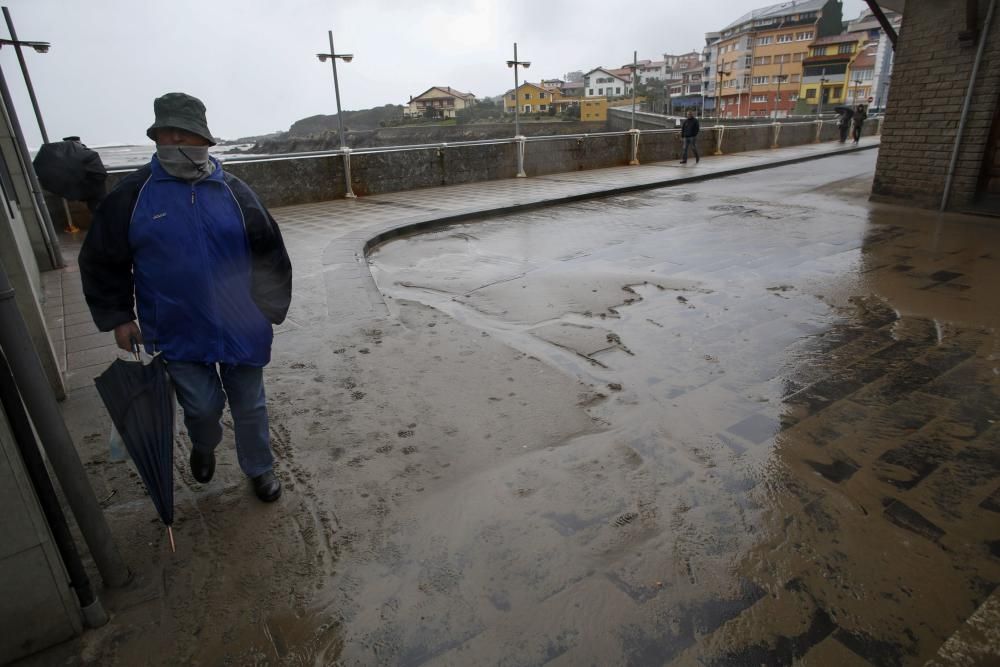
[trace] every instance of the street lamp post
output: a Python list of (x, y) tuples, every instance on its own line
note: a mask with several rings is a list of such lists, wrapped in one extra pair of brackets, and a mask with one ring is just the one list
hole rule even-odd
[(724, 70), (723, 63), (720, 63), (717, 69), (718, 79), (719, 82), (717, 87), (716, 96), (716, 115), (717, 119), (721, 118), (722, 82), (723, 76), (727, 76), (732, 72), (728, 70)]
[[(3, 100), (8, 109), (18, 149), (21, 154), (25, 169), (37, 206), (49, 261), (53, 268), (62, 268), (65, 264), (41, 186), (32, 167), (30, 154), (14, 109), (12, 100), (1, 71), (0, 84)], [(8, 9), (3, 6), (3, 11), (11, 36), (10, 40), (0, 39), (0, 48), (5, 45), (13, 46), (18, 58), (43, 140), (48, 143), (47, 135), (21, 49), (22, 45), (30, 47), (39, 53), (47, 53), (50, 47), (49, 42), (27, 41), (18, 40)], [(62, 200), (67, 218), (66, 232), (80, 231), (72, 223), (66, 202)]]
[(345, 177), (345, 197), (352, 198), (356, 196), (352, 191), (350, 168), (350, 149), (346, 144), (339, 89), (339, 83), (336, 62), (339, 58), (347, 64), (353, 60), (353, 54), (336, 54), (331, 29), (328, 33), (330, 53), (319, 53), (315, 55), (322, 63), (330, 58), (332, 64), (339, 131), (340, 149), (344, 157)]
[(783, 73), (783, 61), (779, 65), (779, 72), (775, 79), (777, 82), (777, 89), (775, 98), (773, 118), (778, 118), (780, 109), (780, 99), (781, 86), (783, 82), (787, 77)]
[(519, 106), (520, 102), (518, 98), (519, 80), (518, 67), (523, 67), (526, 69), (530, 67), (530, 61), (519, 61), (517, 54), (517, 44), (515, 41), (514, 46), (514, 59), (506, 61), (508, 67), (514, 70), (515, 85), (513, 93), (514, 99), (515, 123), (515, 139), (517, 140), (518, 164), (516, 176), (520, 178), (526, 177), (523, 166), (524, 148), (524, 137), (521, 136), (519, 124)]
[(633, 58), (633, 63), (625, 67), (631, 71), (632, 100), (631, 129), (635, 129), (636, 80), (636, 75), (638, 67), (637, 62), (637, 51), (634, 51)]
[(863, 80), (859, 78), (854, 80), (855, 87), (854, 92), (854, 105), (857, 106), (857, 103), (859, 88), (863, 81)]
[(825, 77), (825, 67), (822, 71), (821, 79), (820, 77), (819, 82), (819, 95), (817, 111), (817, 116), (820, 117), (822, 116), (823, 101), (824, 95), (824, 90), (825, 84), (830, 80)]

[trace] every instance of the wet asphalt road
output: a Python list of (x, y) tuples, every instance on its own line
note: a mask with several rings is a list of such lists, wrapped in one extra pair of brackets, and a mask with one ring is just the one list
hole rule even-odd
[(401, 542), (409, 557), (401, 566), (364, 576), (418, 582), (432, 558), (446, 586), (435, 595), (390, 596), (405, 612), (395, 657), (402, 664), (787, 664), (802, 656), (813, 664), (923, 664), (976, 609), (1000, 582), (1000, 393), (997, 301), (990, 291), (1000, 277), (1000, 233), (995, 226), (866, 202), (875, 154), (855, 154), (691, 186), (661, 189), (465, 224), (387, 244), (370, 258), (376, 281), (396, 311), (421, 303), (554, 368), (580, 385), (581, 403), (596, 429), (479, 471), (427, 507)]

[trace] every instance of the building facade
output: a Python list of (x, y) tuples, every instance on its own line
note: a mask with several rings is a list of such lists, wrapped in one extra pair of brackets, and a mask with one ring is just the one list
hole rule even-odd
[(550, 89), (534, 83), (523, 82), (516, 91), (510, 90), (504, 96), (504, 112), (513, 113), (516, 104), (520, 113), (528, 114), (549, 113), (551, 108), (555, 112), (561, 112), (567, 107), (578, 102), (578, 98), (565, 97), (559, 89)]
[(404, 111), (404, 115), (408, 117), (421, 117), (454, 118), (457, 111), (468, 107), (475, 103), (476, 97), (471, 93), (464, 93), (447, 86), (436, 86), (415, 97), (411, 97), (407, 107)]
[(800, 114), (811, 114), (832, 111), (834, 106), (848, 104), (851, 100), (849, 87), (851, 82), (850, 67), (861, 51), (861, 43), (856, 33), (845, 33), (838, 35), (819, 37), (810, 45), (809, 54), (802, 62), (803, 72), (796, 112)]
[(584, 75), (584, 97), (590, 98), (597, 97), (611, 98), (632, 95), (631, 81), (632, 77), (631, 71), (627, 69), (618, 69), (596, 68)]

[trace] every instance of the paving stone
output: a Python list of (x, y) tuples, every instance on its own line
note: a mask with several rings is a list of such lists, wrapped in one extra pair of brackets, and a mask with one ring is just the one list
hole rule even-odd
[(944, 530), (927, 519), (921, 514), (901, 501), (893, 499), (886, 499), (883, 514), (890, 521), (900, 527), (909, 530), (934, 542), (938, 542), (944, 534)]

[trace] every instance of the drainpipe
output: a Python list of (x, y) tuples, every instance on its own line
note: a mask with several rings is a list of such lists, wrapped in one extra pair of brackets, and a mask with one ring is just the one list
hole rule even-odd
[(983, 28), (980, 35), (979, 44), (971, 73), (956, 135), (952, 153), (947, 173), (946, 180), (939, 210), (944, 212), (947, 207), (954, 175), (957, 164), (959, 152), (975, 86), (976, 79), (989, 33), (996, 3), (996, 0), (991, 0)]
[(70, 584), (76, 593), (86, 626), (92, 628), (100, 627), (108, 622), (108, 617), (99, 599), (95, 594), (40, 453), (18, 389), (4, 356), (0, 353), (0, 403), (7, 414), (15, 441), (70, 580)]
[(14, 290), (1, 263), (0, 266), (0, 348), (6, 358), (32, 423), (45, 449), (51, 465), (106, 586), (111, 587), (123, 586), (131, 582), (132, 574), (122, 559), (112, 538), (111, 533), (58, 407), (40, 360), (33, 346), (24, 320), (14, 301)]

